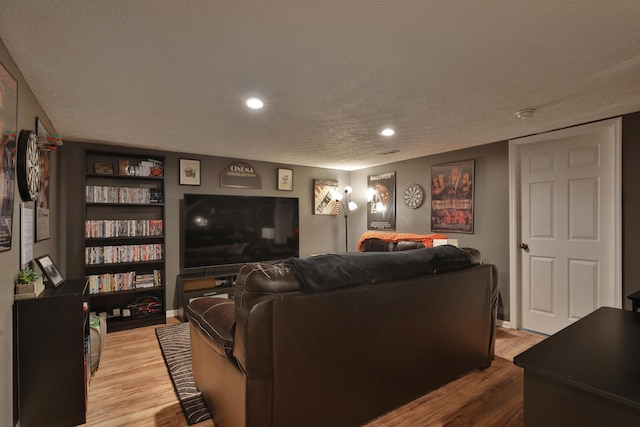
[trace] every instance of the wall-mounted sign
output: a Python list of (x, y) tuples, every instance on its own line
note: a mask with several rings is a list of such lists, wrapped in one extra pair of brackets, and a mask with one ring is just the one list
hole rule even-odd
[(237, 161), (230, 164), (220, 174), (220, 187), (226, 187), (243, 188), (262, 189), (262, 182), (261, 177), (249, 163), (241, 161)]

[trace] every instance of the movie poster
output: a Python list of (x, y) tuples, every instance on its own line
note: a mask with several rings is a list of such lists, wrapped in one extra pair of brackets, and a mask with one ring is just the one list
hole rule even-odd
[(15, 184), (17, 114), (17, 82), (0, 63), (0, 251), (11, 249), (12, 226)]
[(313, 214), (318, 215), (337, 215), (338, 213), (339, 206), (332, 195), (332, 191), (338, 191), (338, 179), (314, 179), (314, 207)]
[(474, 233), (473, 200), (474, 160), (467, 160), (458, 162), (432, 166), (431, 177), (431, 232), (439, 232)]
[(395, 230), (396, 222), (395, 200), (396, 180), (395, 172), (389, 172), (376, 175), (372, 175), (368, 176), (368, 189), (367, 218), (368, 230)]

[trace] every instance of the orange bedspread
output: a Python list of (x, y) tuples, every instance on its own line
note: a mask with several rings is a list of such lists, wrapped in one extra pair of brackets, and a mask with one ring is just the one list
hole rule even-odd
[(425, 234), (402, 233), (397, 233), (378, 231), (368, 231), (363, 233), (358, 242), (358, 250), (362, 253), (362, 245), (365, 240), (370, 239), (379, 239), (388, 242), (413, 241), (421, 241), (425, 247), (433, 247), (433, 239), (445, 239), (449, 238), (445, 235), (435, 233), (424, 235)]

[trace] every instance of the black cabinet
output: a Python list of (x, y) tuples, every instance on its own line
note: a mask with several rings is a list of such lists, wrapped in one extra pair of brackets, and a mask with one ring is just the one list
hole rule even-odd
[[(164, 210), (164, 159), (160, 157), (148, 158), (147, 156), (89, 150), (85, 154), (85, 273), (89, 280), (92, 311), (107, 314), (108, 332), (162, 323), (166, 322)], [(141, 311), (141, 301), (154, 301)]]
[(36, 298), (14, 301), (14, 317), (18, 392), (17, 399), (20, 423), (21, 427), (38, 426), (74, 426), (85, 422), (86, 406), (88, 387), (89, 348), (88, 291), (85, 278), (65, 282), (57, 288), (46, 289)]

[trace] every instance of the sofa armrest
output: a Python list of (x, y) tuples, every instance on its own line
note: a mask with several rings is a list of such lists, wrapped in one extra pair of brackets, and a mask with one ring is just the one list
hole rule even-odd
[(301, 293), (299, 283), (291, 270), (280, 263), (273, 264), (265, 263), (250, 263), (243, 266), (237, 275), (234, 294), (236, 326), (235, 330), (233, 356), (242, 370), (250, 377), (257, 380), (270, 380), (272, 376), (272, 342), (273, 334), (272, 327), (273, 301), (291, 293)]
[(236, 286), (234, 294), (237, 304), (242, 307), (251, 305), (255, 299), (267, 295), (296, 291), (300, 291), (300, 286), (295, 276), (291, 270), (279, 263), (275, 264), (263, 263), (250, 263), (243, 266), (240, 270), (236, 280)]
[(226, 357), (230, 357), (232, 353), (233, 347), (235, 323), (235, 309), (233, 301), (225, 298), (215, 297), (199, 298), (189, 303), (186, 309), (187, 316), (193, 331), (203, 336), (211, 348), (221, 355)]

